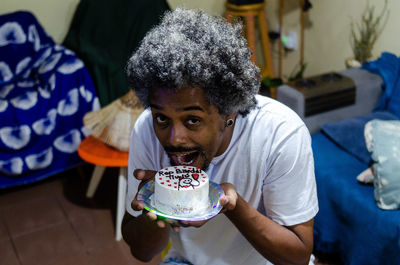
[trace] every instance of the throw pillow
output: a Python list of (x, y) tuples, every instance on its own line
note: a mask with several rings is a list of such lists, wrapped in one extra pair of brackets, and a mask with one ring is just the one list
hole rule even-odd
[(400, 209), (400, 120), (386, 121), (374, 119), (366, 124), (364, 132), (367, 149), (371, 154), (373, 162), (374, 184), (374, 195), (378, 206), (382, 209), (389, 210)]

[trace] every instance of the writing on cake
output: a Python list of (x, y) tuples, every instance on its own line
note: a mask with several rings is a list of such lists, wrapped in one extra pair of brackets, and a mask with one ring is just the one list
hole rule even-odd
[(190, 215), (205, 209), (209, 204), (209, 180), (207, 174), (199, 168), (188, 166), (176, 166), (162, 169), (163, 170), (158, 171), (155, 178), (154, 205), (158, 210), (168, 214), (181, 215)]

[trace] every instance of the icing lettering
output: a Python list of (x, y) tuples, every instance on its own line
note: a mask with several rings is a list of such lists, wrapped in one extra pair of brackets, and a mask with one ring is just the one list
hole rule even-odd
[(188, 169), (184, 168), (179, 169), (180, 168), (176, 169), (176, 173), (178, 174), (187, 173), (201, 173), (201, 169), (197, 168), (192, 168)]
[[(196, 189), (194, 188), (200, 185), (200, 174), (204, 179), (204, 174), (203, 174), (201, 169), (197, 168), (178, 168), (174, 167), (175, 171), (173, 170), (160, 170), (158, 173), (160, 178), (158, 179), (168, 182), (165, 184), (170, 184), (170, 182), (174, 182), (174, 188), (180, 189), (181, 188), (190, 188)], [(160, 183), (164, 185), (165, 182)], [(173, 185), (169, 185), (167, 186), (171, 186)]]

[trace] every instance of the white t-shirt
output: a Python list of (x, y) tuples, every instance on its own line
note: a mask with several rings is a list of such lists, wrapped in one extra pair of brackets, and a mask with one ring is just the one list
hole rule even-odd
[[(288, 226), (298, 224), (309, 220), (315, 216), (318, 210), (318, 205), (314, 172), (314, 163), (312, 151), (310, 134), (301, 119), (289, 108), (273, 99), (257, 95), (258, 107), (254, 109), (245, 117), (238, 115), (235, 122), (233, 135), (228, 148), (223, 154), (213, 159), (207, 171), (211, 181), (218, 183), (229, 182), (233, 184), (238, 192), (248, 203), (279, 224)], [(171, 232), (172, 249), (170, 253), (179, 255), (196, 265), (271, 264), (256, 251), (224, 214), (219, 214), (200, 228), (182, 228), (179, 233)], [(133, 176), (134, 169), (143, 169), (158, 170), (171, 165), (169, 159), (158, 140), (153, 129), (151, 112), (147, 108), (136, 122), (131, 138), (128, 172), (127, 212), (136, 217), (140, 212), (133, 211), (130, 205), (136, 193), (139, 182)]]

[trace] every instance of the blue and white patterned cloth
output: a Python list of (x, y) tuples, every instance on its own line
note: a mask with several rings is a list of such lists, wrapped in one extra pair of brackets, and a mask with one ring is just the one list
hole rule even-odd
[(87, 134), (83, 128), (83, 117), (87, 112), (98, 109), (100, 105), (90, 76), (82, 61), (71, 51), (53, 41), (46, 33), (36, 19), (31, 13), (21, 11), (0, 16), (0, 188), (23, 184), (38, 180), (72, 167), (82, 162), (77, 154), (77, 149), (81, 141)]

